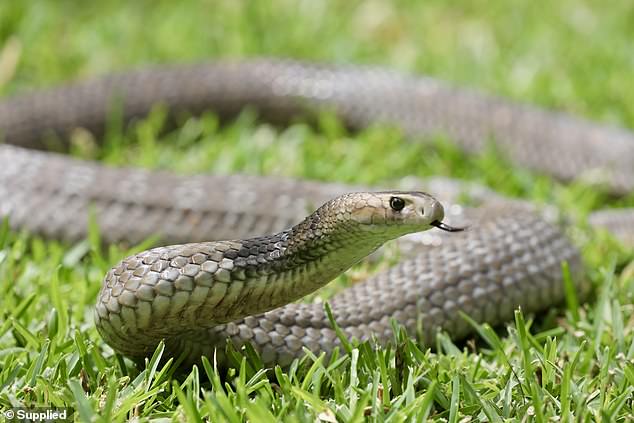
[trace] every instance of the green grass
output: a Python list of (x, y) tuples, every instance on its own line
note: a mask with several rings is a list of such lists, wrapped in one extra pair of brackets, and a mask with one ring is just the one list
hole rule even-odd
[[(161, 349), (141, 368), (113, 355), (95, 331), (91, 308), (107, 268), (130, 251), (121, 246), (101, 247), (96, 233), (87, 241), (71, 246), (10, 231), (5, 222), (0, 230), (0, 407), (73, 406), (82, 420), (125, 420), (133, 417), (221, 421), (344, 421), (377, 420), (506, 421), (596, 420), (625, 421), (634, 415), (634, 268), (632, 254), (606, 236), (590, 234), (580, 225), (571, 233), (582, 248), (589, 278), (597, 288), (594, 296), (579, 308), (571, 295), (565, 308), (536, 320), (518, 313), (505, 331), (478, 325), (473, 340), (457, 345), (441, 335), (433, 353), (398, 332), (391, 347), (375, 350), (369, 345), (346, 344), (344, 350), (328, 360), (309, 354), (287, 369), (264, 373), (252, 352), (234, 353), (234, 368), (220, 376), (209, 362), (177, 376), (172, 361), (160, 360)], [(0, 94), (10, 94), (71, 79), (148, 63), (179, 62), (213, 58), (272, 55), (344, 63), (372, 63), (429, 75), (550, 108), (562, 109), (600, 121), (634, 128), (634, 63), (632, 51), (634, 8), (626, 1), (559, 1), (347, 1), (102, 1), (79, 7), (74, 0), (3, 3), (0, 9)], [(447, 175), (482, 182), (503, 193), (556, 205), (575, 217), (604, 206), (633, 205), (632, 197), (616, 201), (597, 189), (581, 184), (564, 185), (512, 166), (492, 150), (474, 157), (458, 152), (447, 139), (426, 144), (408, 143), (392, 128), (374, 127), (351, 135), (330, 116), (322, 116), (316, 128), (299, 123), (283, 130), (258, 123), (249, 112), (222, 128), (212, 114), (189, 121), (176, 132), (158, 138), (162, 112), (158, 110), (142, 123), (114, 135), (103, 148), (85, 139), (74, 139), (73, 154), (111, 163), (173, 169), (177, 171), (247, 172), (359, 183), (388, 183), (404, 176)]]

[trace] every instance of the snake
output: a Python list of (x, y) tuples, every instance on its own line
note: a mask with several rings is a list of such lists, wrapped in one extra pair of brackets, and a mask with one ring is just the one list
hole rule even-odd
[[(429, 346), (441, 330), (457, 340), (468, 335), (474, 327), (464, 316), (496, 326), (510, 320), (518, 307), (529, 314), (543, 311), (565, 300), (561, 263), (568, 263), (572, 282), (580, 297), (589, 293), (580, 253), (561, 226), (530, 206), (480, 190), (484, 200), (478, 209), (454, 205), (465, 184), (441, 179), (418, 182), (405, 189), (381, 189), (270, 176), (182, 174), (136, 168), (117, 168), (65, 155), (70, 135), (79, 128), (100, 137), (107, 131), (108, 118), (115, 106), (126, 124), (145, 117), (157, 103), (165, 106), (172, 116), (197, 115), (210, 110), (226, 121), (250, 106), (262, 120), (283, 125), (299, 117), (310, 119), (325, 109), (354, 131), (380, 122), (398, 127), (411, 143), (442, 134), (470, 153), (481, 151), (492, 141), (514, 164), (567, 181), (592, 178), (615, 196), (634, 190), (634, 135), (625, 129), (601, 125), (573, 116), (516, 103), (473, 90), (457, 88), (435, 79), (369, 66), (314, 64), (286, 59), (258, 59), (147, 67), (0, 98), (0, 216), (7, 217), (11, 226), (48, 238), (75, 241), (87, 238), (91, 212), (99, 226), (104, 243), (137, 243), (156, 235), (164, 244), (120, 260), (106, 275), (94, 309), (96, 329), (114, 351), (136, 360), (148, 357), (162, 341), (168, 353), (192, 363), (204, 355), (226, 362), (225, 346), (251, 344), (266, 365), (287, 365), (307, 351), (330, 354), (342, 344), (342, 337), (385, 344), (394, 339), (394, 321)], [(322, 303), (297, 301), (332, 280), (389, 241), (418, 235), (415, 248), (393, 266), (339, 292), (329, 300), (330, 316)], [(633, 239), (634, 210), (612, 209), (597, 212), (588, 217), (592, 226), (606, 228), (625, 243)], [(50, 152), (51, 141), (62, 148)], [(466, 227), (451, 223), (467, 220)]]

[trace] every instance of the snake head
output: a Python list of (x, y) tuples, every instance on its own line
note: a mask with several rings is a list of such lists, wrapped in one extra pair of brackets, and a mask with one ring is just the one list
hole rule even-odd
[(423, 231), (436, 227), (445, 230), (460, 230), (460, 228), (453, 228), (443, 223), (444, 211), (442, 204), (432, 196), (424, 192), (412, 191), (384, 191), (386, 192), (362, 193), (353, 194), (349, 200), (351, 207), (349, 207), (351, 219), (359, 223), (362, 229), (385, 234), (387, 238), (394, 238), (409, 233)]

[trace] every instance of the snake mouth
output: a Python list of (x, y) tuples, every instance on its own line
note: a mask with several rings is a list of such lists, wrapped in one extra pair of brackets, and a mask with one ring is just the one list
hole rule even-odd
[(436, 220), (432, 222), (431, 221), (430, 225), (447, 232), (458, 232), (463, 231), (467, 228), (461, 227), (453, 227), (442, 222), (437, 220)]

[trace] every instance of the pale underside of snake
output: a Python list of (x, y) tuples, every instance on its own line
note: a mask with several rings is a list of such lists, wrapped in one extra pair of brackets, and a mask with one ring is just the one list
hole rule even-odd
[[(188, 362), (216, 352), (222, 361), (226, 339), (239, 346), (250, 341), (266, 364), (287, 364), (306, 348), (317, 353), (330, 351), (340, 343), (321, 304), (289, 303), (319, 288), (387, 241), (407, 233), (425, 230), (435, 247), (419, 249), (391, 269), (348, 288), (330, 300), (333, 316), (346, 337), (386, 342), (393, 337), (392, 319), (429, 344), (440, 329), (459, 339), (472, 329), (462, 314), (493, 325), (509, 320), (518, 306), (527, 312), (539, 312), (564, 300), (560, 263), (568, 262), (580, 296), (588, 291), (579, 254), (559, 228), (525, 206), (482, 191), (487, 206), (479, 210), (447, 208), (447, 218), (465, 218), (455, 211), (465, 211), (470, 230), (439, 238), (443, 208), (435, 198), (418, 191), (345, 194), (359, 187), (266, 177), (202, 175), (186, 176), (136, 169), (117, 169), (42, 150), (52, 135), (63, 140), (77, 127), (101, 134), (114, 101), (120, 105), (125, 122), (144, 117), (157, 102), (174, 112), (200, 113), (208, 109), (227, 119), (249, 106), (257, 109), (261, 118), (280, 124), (323, 108), (333, 112), (350, 128), (360, 128), (376, 122), (399, 126), (415, 143), (441, 133), (469, 151), (480, 151), (491, 139), (514, 163), (566, 180), (593, 175), (615, 194), (625, 194), (634, 188), (634, 135), (622, 129), (601, 126), (573, 117), (515, 104), (471, 91), (453, 88), (440, 82), (374, 68), (325, 66), (278, 60), (256, 60), (143, 69), (8, 98), (0, 102), (0, 133), (6, 144), (0, 146), (0, 216), (8, 216), (12, 225), (47, 237), (75, 240), (86, 237), (89, 211), (93, 209), (106, 242), (138, 242), (157, 234), (166, 245), (124, 259), (107, 274), (95, 308), (97, 328), (105, 340), (117, 351), (136, 359), (149, 355), (163, 339), (170, 354), (183, 354)], [(591, 215), (590, 223), (607, 228), (625, 242), (633, 241), (634, 211), (612, 210)], [(448, 180), (433, 180), (422, 187), (444, 201), (454, 201), (461, 186)], [(319, 203), (324, 205), (304, 219)]]

